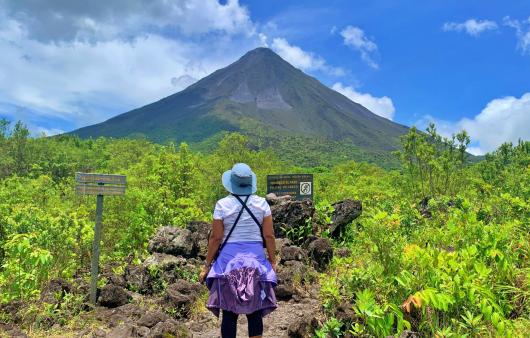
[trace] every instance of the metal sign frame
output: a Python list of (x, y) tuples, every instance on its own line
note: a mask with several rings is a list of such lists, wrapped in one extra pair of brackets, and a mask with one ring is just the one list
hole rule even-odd
[(313, 199), (314, 190), (313, 179), (313, 174), (282, 174), (278, 175), (267, 175), (267, 193), (274, 193), (277, 195), (289, 195), (295, 200)]
[(92, 250), (91, 269), (90, 298), (90, 302), (95, 306), (97, 299), (97, 282), (99, 271), (99, 262), (102, 220), (103, 210), (103, 198), (105, 195), (110, 196), (124, 195), (126, 187), (126, 176), (122, 175), (101, 174), (93, 173), (84, 173), (78, 172), (75, 174), (76, 186), (76, 193), (83, 195), (96, 195), (96, 218), (94, 230), (94, 238)]

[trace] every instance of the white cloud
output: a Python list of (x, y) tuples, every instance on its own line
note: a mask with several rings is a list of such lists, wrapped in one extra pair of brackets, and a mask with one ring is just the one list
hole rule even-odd
[(516, 35), (518, 39), (518, 43), (517, 47), (521, 50), (523, 54), (530, 54), (530, 17), (526, 20), (518, 20), (512, 19), (508, 16), (503, 19), (505, 25), (514, 28), (516, 31)]
[(46, 1), (19, 0), (2, 2), (9, 16), (20, 22), (24, 22), (30, 38), (42, 41), (69, 41), (78, 40), (99, 41), (103, 39), (130, 38), (131, 34), (135, 35), (149, 29), (153, 30), (162, 29), (170, 32), (191, 35), (219, 32), (230, 34), (245, 33), (252, 33), (254, 29), (247, 9), (239, 4), (239, 0), (229, 0), (223, 4), (216, 0), (178, 0), (174, 1), (160, 0), (145, 1), (141, 0), (85, 1)]
[(283, 58), (294, 66), (303, 70), (319, 70), (335, 76), (342, 76), (346, 73), (342, 68), (334, 67), (327, 65), (325, 60), (321, 57), (309, 52), (302, 50), (299, 46), (291, 45), (285, 38), (274, 38), (271, 47)]
[(493, 21), (489, 20), (477, 20), (472, 18), (465, 21), (461, 23), (451, 22), (447, 22), (441, 27), (445, 31), (454, 31), (461, 32), (463, 31), (470, 35), (475, 37), (484, 32), (490, 30), (494, 30), (498, 29), (497, 23)]
[(331, 88), (347, 97), (351, 100), (355, 102), (360, 104), (374, 113), (387, 119), (392, 120), (395, 113), (395, 109), (392, 101), (390, 97), (385, 96), (381, 97), (375, 97), (370, 94), (366, 93), (362, 93), (355, 90), (355, 88), (348, 86), (344, 86), (341, 82), (335, 83)]
[[(57, 127), (41, 121), (69, 121), (70, 127), (78, 127), (104, 120), (114, 115), (154, 101), (180, 90), (217, 69), (225, 66), (234, 61), (249, 49), (260, 46), (259, 38), (253, 31), (254, 27), (245, 8), (240, 6), (237, 1), (231, 0), (223, 4), (211, 0), (200, 2), (193, 0), (176, 2), (160, 1), (149, 2), (139, 1), (123, 2), (123, 18), (115, 1), (103, 6), (101, 2), (90, 3), (78, 2), (37, 2), (4, 2), (0, 0), (0, 4), (10, 4), (0, 9), (0, 103), (18, 107), (15, 111), (3, 111), (14, 120), (22, 119), (38, 133), (39, 126), (50, 131)], [(144, 24), (156, 15), (161, 15), (167, 21), (159, 27), (175, 32), (169, 35), (157, 28), (130, 24), (139, 20)], [(171, 19), (163, 10), (177, 12), (181, 15)], [(144, 4), (146, 17), (141, 19)]]
[(361, 58), (371, 67), (378, 70), (379, 66), (372, 58), (372, 54), (376, 52), (378, 48), (374, 41), (367, 37), (362, 29), (354, 26), (348, 26), (340, 32), (340, 33), (344, 40), (344, 44), (352, 47), (357, 50), (361, 53)]
[(469, 150), (474, 154), (483, 154), (497, 149), (502, 143), (507, 142), (516, 143), (519, 139), (530, 140), (530, 92), (524, 94), (519, 98), (509, 96), (492, 100), (486, 106), (480, 113), (471, 119), (467, 118), (454, 122), (439, 120), (430, 116), (426, 116), (416, 124), (421, 126), (425, 126), (428, 120), (435, 122), (440, 133), (445, 136), (449, 136), (463, 129), (468, 132), (472, 140), (472, 146)]
[(35, 136), (52, 136), (65, 133), (66, 131), (61, 129), (55, 128), (48, 129), (48, 128), (41, 127), (37, 127), (33, 130), (35, 130)]

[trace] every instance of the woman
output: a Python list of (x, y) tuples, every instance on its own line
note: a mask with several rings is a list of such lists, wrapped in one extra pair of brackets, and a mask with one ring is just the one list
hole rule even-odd
[[(223, 338), (236, 337), (238, 314), (246, 314), (248, 321), (249, 337), (261, 337), (263, 332), (263, 317), (276, 308), (276, 300), (273, 288), (276, 284), (275, 264), (275, 240), (271, 212), (270, 208), (265, 199), (254, 194), (257, 189), (257, 178), (249, 166), (239, 162), (221, 176), (223, 185), (230, 194), (216, 203), (213, 218), (213, 228), (210, 236), (206, 261), (200, 275), (200, 282), (205, 281), (210, 291), (207, 306), (217, 317), (222, 309), (221, 333)], [(268, 260), (264, 257), (264, 245), (268, 254)]]

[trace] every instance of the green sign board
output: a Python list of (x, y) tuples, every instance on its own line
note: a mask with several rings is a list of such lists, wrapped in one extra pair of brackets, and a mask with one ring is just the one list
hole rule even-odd
[(282, 174), (280, 175), (267, 175), (267, 193), (274, 193), (278, 196), (289, 195), (294, 199), (298, 200), (309, 199), (313, 199), (313, 174)]

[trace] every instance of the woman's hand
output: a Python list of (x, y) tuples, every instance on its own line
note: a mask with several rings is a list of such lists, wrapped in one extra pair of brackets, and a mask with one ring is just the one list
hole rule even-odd
[(199, 281), (201, 284), (204, 283), (205, 280), (208, 274), (210, 269), (209, 266), (205, 265), (204, 265), (199, 275)]
[(269, 261), (271, 265), (273, 270), (276, 271), (277, 265), (277, 264), (275, 260), (273, 261), (269, 260)]

